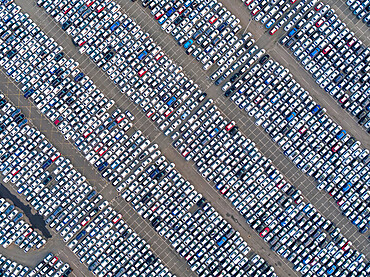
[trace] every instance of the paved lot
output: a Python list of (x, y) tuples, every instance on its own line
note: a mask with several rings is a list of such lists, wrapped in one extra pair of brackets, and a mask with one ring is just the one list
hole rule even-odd
[[(316, 189), (317, 182), (312, 178), (304, 174), (297, 168), (293, 164), (287, 157), (283, 155), (282, 151), (263, 130), (263, 128), (255, 125), (253, 120), (244, 112), (240, 112), (239, 108), (233, 103), (222, 95), (220, 88), (212, 84), (208, 77), (209, 72), (205, 72), (202, 68), (201, 64), (192, 57), (185, 54), (184, 49), (179, 46), (171, 36), (162, 31), (159, 24), (152, 24), (154, 20), (148, 9), (143, 9), (139, 3), (132, 5), (131, 2), (120, 0), (118, 1), (128, 14), (132, 17), (141, 25), (143, 29), (151, 34), (153, 38), (165, 51), (174, 60), (184, 68), (184, 70), (211, 98), (215, 100), (218, 107), (228, 118), (234, 119), (242, 132), (248, 137), (253, 140), (264, 155), (272, 160), (274, 164), (287, 179), (291, 183), (301, 190), (306, 199), (310, 202), (327, 218), (340, 227), (344, 235), (352, 241), (357, 249), (369, 254), (370, 253), (369, 242), (366, 235), (358, 233), (356, 227), (350, 223), (348, 219), (342, 215), (335, 201), (325, 192), (321, 192)], [(321, 105), (327, 108), (329, 114), (336, 122), (340, 122), (347, 130), (356, 131), (359, 135), (355, 137), (360, 140), (363, 144), (370, 145), (369, 135), (362, 130), (347, 113), (344, 113), (342, 109), (332, 100), (330, 95), (325, 95), (318, 89), (311, 89), (317, 86), (309, 75), (305, 77), (306, 71), (293, 62), (291, 56), (281, 54), (281, 49), (279, 50), (276, 42), (272, 42), (269, 34), (265, 33), (265, 29), (259, 28), (260, 24), (254, 21), (249, 21), (250, 15), (239, 0), (231, 0), (229, 1), (221, 1), (224, 5), (240, 19), (244, 30), (249, 24), (248, 31), (252, 32), (256, 39), (257, 46), (266, 47), (260, 43), (269, 43), (266, 48), (267, 52), (275, 59), (288, 68), (293, 72), (294, 76), (311, 94)], [(329, 96), (326, 102), (324, 96)], [(180, 167), (180, 173), (184, 173)], [(285, 61), (290, 58), (290, 62)], [(312, 80), (311, 84), (307, 83)]]
[[(220, 88), (213, 86), (199, 64), (193, 58), (186, 55), (169, 35), (166, 35), (154, 21), (151, 15), (137, 3), (133, 4), (127, 0), (117, 0), (128, 13), (132, 17), (142, 26), (144, 30), (150, 33), (155, 41), (161, 45), (165, 52), (183, 67), (185, 72), (198, 83), (216, 102), (221, 111), (229, 118), (236, 119), (241, 131), (255, 142), (262, 153), (272, 160), (275, 165), (291, 183), (298, 187), (321, 212), (341, 228), (344, 234), (354, 242), (354, 246), (368, 255), (369, 251), (369, 244), (365, 236), (356, 232), (356, 228), (342, 215), (333, 200), (325, 193), (318, 192), (315, 188), (316, 184), (313, 179), (304, 175), (283, 155), (281, 151), (270, 139), (245, 113), (241, 113), (235, 105), (221, 96)], [(170, 161), (175, 162), (179, 171), (214, 205), (217, 211), (229, 221), (255, 251), (275, 267), (276, 273), (280, 276), (298, 276), (285, 261), (268, 249), (268, 245), (261, 240), (232, 206), (209, 184), (197, 173), (191, 162), (186, 162), (170, 145), (171, 141), (162, 134), (126, 97), (121, 95), (119, 91), (107, 77), (84, 55), (80, 55), (70, 39), (46, 13), (35, 5), (35, 1), (27, 1), (15, 0), (44, 31), (62, 45), (69, 56), (80, 62), (82, 68), (106, 95), (114, 99), (121, 109), (128, 109), (137, 117), (133, 125), (143, 131), (145, 135), (159, 144), (160, 148)], [(140, 236), (148, 241), (156, 254), (172, 272), (179, 276), (195, 276), (188, 268), (185, 262), (129, 205), (119, 197), (113, 187), (107, 184), (74, 148), (63, 139), (55, 127), (44, 118), (30, 102), (19, 95), (17, 88), (1, 72), (0, 77), (0, 88), (16, 105), (20, 106), (31, 120), (61, 152), (66, 157), (84, 174), (92, 185), (97, 188), (110, 203), (123, 214), (125, 220)], [(243, 28), (248, 28), (258, 40), (257, 44), (267, 49), (273, 57), (293, 71), (295, 76), (311, 93), (318, 102), (327, 108), (329, 114), (342, 124), (347, 129), (351, 129), (355, 136), (365, 144), (370, 144), (369, 136), (354, 124), (354, 120), (339, 107), (331, 98), (320, 90), (313, 90), (312, 78), (304, 72), (288, 53), (281, 51), (281, 47), (271, 40), (259, 23), (251, 21), (248, 13), (239, 0), (221, 1), (226, 6), (240, 18)], [(77, 258), (64, 244), (54, 232), (53, 238), (49, 240), (45, 247), (38, 251), (32, 251), (33, 255), (27, 254), (13, 246), (5, 250), (0, 247), (0, 253), (4, 254), (17, 261), (22, 261), (25, 265), (34, 266), (52, 249), (60, 249), (58, 253), (62, 260), (70, 263), (73, 268), (80, 267), (75, 276), (93, 276), (85, 267), (80, 265)]]
[[(298, 276), (285, 261), (269, 250), (268, 245), (262, 241), (256, 233), (245, 223), (243, 218), (233, 208), (216, 190), (210, 189), (208, 185), (192, 166), (192, 163), (185, 163), (182, 157), (172, 148), (170, 140), (162, 135), (160, 131), (126, 97), (121, 95), (119, 91), (107, 77), (85, 56), (81, 56), (73, 45), (70, 39), (59, 27), (54, 21), (50, 21), (50, 17), (33, 3), (17, 1), (24, 11), (28, 12), (33, 20), (40, 26), (42, 30), (52, 37), (65, 48), (66, 53), (78, 61), (83, 69), (106, 95), (113, 98), (121, 109), (129, 109), (136, 117), (134, 125), (152, 140), (156, 141), (169, 160), (176, 163), (184, 177), (190, 181), (215, 207), (233, 226), (252, 247), (274, 267), (280, 276)], [(45, 134), (48, 139), (68, 158), (84, 173), (90, 183), (97, 188), (108, 200), (112, 199), (111, 204), (121, 212), (128, 223), (141, 236), (149, 242), (155, 252), (169, 269), (178, 276), (193, 276), (185, 262), (156, 232), (140, 217), (134, 211), (127, 203), (119, 198), (113, 187), (109, 187), (105, 181), (94, 170), (90, 170), (91, 166), (86, 162), (82, 156), (67, 143), (63, 139), (54, 126), (45, 119), (30, 102), (19, 94), (14, 84), (1, 73), (0, 78), (6, 88), (0, 87), (7, 96), (19, 106), (28, 111), (28, 115)], [(176, 51), (176, 47), (171, 39), (166, 46), (161, 45), (168, 54), (167, 48)], [(65, 246), (61, 253), (71, 253)], [(138, 13), (143, 13), (138, 7), (133, 6)], [(207, 79), (203, 72), (204, 82)], [(198, 67), (197, 72), (202, 72)]]
[[(90, 164), (85, 159), (70, 142), (67, 142), (53, 124), (47, 120), (45, 116), (41, 114), (34, 105), (30, 105), (29, 101), (19, 94), (19, 90), (14, 83), (9, 81), (2, 71), (0, 74), (0, 90), (15, 104), (20, 107), (22, 111), (39, 130), (44, 133), (48, 140), (61, 152), (64, 157), (70, 159), (75, 168), (85, 175), (90, 184), (94, 186), (98, 192), (102, 194), (104, 198), (110, 202), (111, 206), (124, 215), (123, 216), (126, 223), (150, 244), (154, 252), (172, 272), (179, 276), (184, 272), (188, 272), (186, 276), (197, 276), (191, 272), (184, 259), (179, 256), (167, 242), (158, 235), (149, 224), (136, 214), (132, 207), (119, 196), (113, 186), (106, 182)], [(31, 250), (27, 255), (16, 246), (12, 246), (0, 253), (19, 262), (23, 261), (25, 265), (34, 267), (49, 251), (55, 253), (63, 260), (71, 264), (74, 269), (79, 268), (79, 272), (75, 276), (93, 276), (93, 274), (87, 270), (87, 266), (79, 264), (79, 259), (74, 254), (65, 244), (59, 235), (52, 228), (51, 232), (53, 236), (47, 243), (42, 250)], [(12, 194), (18, 194), (13, 187), (7, 186)], [(35, 259), (35, 255), (30, 255), (29, 253), (34, 254), (41, 257)], [(26, 204), (26, 201), (21, 201)]]
[[(339, 106), (338, 102), (329, 94), (319, 87), (313, 78), (295, 58), (291, 51), (279, 44), (278, 41), (284, 33), (283, 27), (272, 36), (268, 32), (262, 25), (262, 24), (251, 19), (250, 10), (239, 0), (222, 1), (221, 2), (240, 19), (243, 30), (249, 23), (248, 31), (252, 33), (256, 40), (256, 44), (260, 47), (266, 49), (269, 55), (281, 64), (288, 68), (296, 80), (300, 83), (302, 87), (309, 91), (314, 100), (327, 110), (327, 114), (337, 123), (338, 123), (346, 130), (358, 140), (361, 141), (364, 147), (370, 148), (370, 135), (357, 122), (353, 116)], [(370, 46), (369, 28), (363, 24), (358, 23), (345, 4), (343, 0), (322, 1), (328, 3), (336, 12), (341, 20), (347, 24), (348, 28), (352, 31), (362, 40), (365, 45)]]

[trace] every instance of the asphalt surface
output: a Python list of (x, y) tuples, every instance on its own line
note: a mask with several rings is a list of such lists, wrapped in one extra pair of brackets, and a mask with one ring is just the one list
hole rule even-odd
[[(252, 19), (249, 9), (239, 0), (230, 0), (226, 1), (222, 0), (223, 5), (226, 7), (241, 20), (242, 30), (246, 29), (253, 34), (257, 44), (260, 48), (264, 48), (271, 57), (290, 70), (296, 80), (308, 91), (315, 101), (327, 110), (327, 114), (338, 124), (339, 124), (354, 137), (361, 142), (363, 147), (370, 149), (370, 136), (363, 127), (359, 125), (354, 117), (347, 111), (342, 108), (335, 99), (317, 84), (309, 72), (304, 69), (303, 65), (296, 60), (292, 52), (278, 42), (286, 33), (283, 29), (283, 27), (272, 36), (268, 32), (261, 23)], [(321, 1), (328, 4), (333, 8), (340, 18), (355, 35), (363, 41), (364, 45), (370, 46), (369, 28), (361, 22), (358, 23), (345, 4), (343, 0), (333, 0), (329, 1)]]
[[(149, 32), (154, 40), (162, 47), (167, 54), (183, 67), (185, 72), (200, 85), (201, 89), (214, 99), (220, 110), (230, 118), (235, 120), (244, 134), (255, 142), (263, 154), (272, 160), (274, 164), (287, 179), (303, 192), (310, 202), (327, 218), (333, 221), (354, 244), (353, 246), (368, 256), (369, 252), (369, 244), (365, 235), (359, 234), (356, 229), (340, 212), (333, 199), (328, 194), (315, 190), (316, 182), (298, 170), (282, 153), (281, 149), (270, 140), (269, 136), (248, 117), (246, 113), (241, 113), (234, 103), (222, 97), (220, 88), (213, 86), (208, 78), (208, 74), (201, 69), (201, 64), (190, 57), (178, 46), (172, 37), (164, 33), (147, 10), (142, 8), (139, 2), (133, 4), (127, 0), (118, 0), (121, 5), (131, 17), (135, 19), (145, 31)], [(266, 243), (245, 223), (244, 219), (219, 192), (214, 189), (212, 185), (207, 183), (196, 170), (192, 162), (187, 162), (175, 150), (171, 145), (171, 140), (163, 135), (155, 126), (127, 97), (123, 96), (108, 77), (102, 72), (84, 55), (80, 55), (78, 51), (73, 45), (70, 39), (59, 26), (45, 11), (37, 7), (34, 1), (24, 1), (15, 1), (23, 8), (45, 33), (54, 38), (59, 44), (63, 46), (67, 55), (78, 61), (83, 71), (89, 75), (105, 95), (114, 99), (121, 109), (129, 109), (135, 116), (134, 126), (143, 131), (148, 138), (158, 143), (161, 150), (171, 162), (175, 163), (179, 172), (194, 185), (196, 189), (206, 197), (220, 214), (238, 230), (254, 251), (275, 267), (275, 272), (280, 276), (299, 276), (292, 269), (291, 264), (271, 251)], [(120, 198), (113, 187), (106, 183), (91, 167), (70, 143), (65, 141), (58, 131), (30, 102), (20, 95), (16, 87), (2, 72), (0, 76), (0, 90), (10, 98), (13, 103), (19, 106), (26, 115), (67, 158), (71, 159), (73, 165), (85, 175), (90, 183), (110, 202), (112, 206), (122, 213), (125, 220), (141, 237), (148, 241), (155, 253), (172, 272), (178, 276), (196, 276), (189, 271), (186, 263), (152, 228), (149, 224), (136, 214), (129, 204)], [(295, 77), (299, 82), (303, 82), (303, 86), (310, 89), (311, 95), (317, 95), (318, 102), (327, 108), (329, 114), (341, 123), (344, 128), (344, 121), (355, 130), (358, 125), (353, 124), (354, 120), (339, 107), (329, 95), (327, 107), (321, 103), (323, 92), (318, 88), (316, 93), (309, 84), (305, 85), (313, 77), (303, 75), (305, 70), (300, 73), (298, 64), (292, 69), (293, 62), (285, 64), (284, 60), (292, 59), (289, 54), (285, 54), (264, 32), (260, 24), (249, 20), (248, 10), (244, 7), (240, 9), (241, 1), (231, 0), (223, 4), (238, 16), (241, 20), (241, 25), (251, 31), (258, 40), (257, 45), (264, 47), (263, 42), (270, 47), (265, 47), (272, 57), (278, 60), (283, 55), (282, 63), (292, 70)], [(51, 250), (59, 249), (57, 253), (62, 260), (70, 263), (73, 268), (79, 268), (78, 272), (74, 271), (75, 276), (92, 276), (85, 266), (80, 265), (77, 258), (65, 245), (58, 235), (52, 230), (53, 237), (42, 250), (29, 252), (35, 255), (25, 254), (19, 248), (12, 246), (5, 250), (0, 247), (0, 252), (17, 261), (22, 261), (25, 265), (34, 266)], [(369, 144), (368, 136), (360, 137), (364, 130), (358, 129), (358, 137), (364, 145)], [(341, 111), (336, 118), (333, 114), (335, 109)]]
[[(244, 222), (244, 218), (214, 189), (210, 189), (209, 186), (193, 167), (191, 162), (186, 163), (171, 145), (171, 141), (158, 130), (129, 99), (122, 95), (109, 78), (103, 73), (85, 56), (80, 54), (72, 43), (70, 38), (65, 34), (55, 22), (50, 20), (50, 16), (36, 6), (34, 2), (15, 1), (22, 7), (23, 11), (29, 13), (31, 17), (45, 33), (54, 38), (59, 44), (63, 46), (68, 56), (73, 58), (79, 62), (82, 69), (97, 85), (100, 90), (107, 96), (113, 98), (121, 109), (129, 109), (135, 116), (134, 126), (141, 131), (150, 139), (158, 143), (161, 150), (171, 162), (175, 163), (181, 174), (195, 186), (197, 190), (207, 198), (221, 215), (225, 217), (257, 253), (275, 267), (276, 273), (280, 276), (298, 276), (286, 262), (285, 260), (269, 250), (268, 245)], [(140, 236), (148, 241), (155, 253), (172, 272), (178, 276), (196, 276), (190, 270), (184, 259), (179, 256), (152, 228), (149, 224), (136, 214), (129, 204), (119, 198), (114, 188), (106, 183), (79, 153), (64, 140), (56, 128), (39, 112), (35, 106), (21, 95), (12, 81), (2, 72), (0, 76), (1, 90), (17, 105), (22, 109), (27, 111), (26, 115), (32, 121), (61, 152), (65, 157), (71, 159), (72, 164), (76, 166), (87, 178), (87, 179), (106, 199), (110, 200), (113, 207), (123, 214), (125, 220)], [(51, 249), (61, 249), (60, 253), (73, 256), (71, 260), (78, 264), (78, 260), (66, 246)], [(87, 271), (85, 266), (80, 267), (86, 275), (91, 277), (91, 273)], [(169, 40), (168, 49), (174, 42)], [(167, 46), (161, 45), (167, 53)], [(143, 12), (139, 8), (137, 12)], [(48, 243), (45, 247), (49, 249)], [(134, 18), (136, 16), (129, 14)]]
[[(70, 159), (76, 170), (80, 172), (86, 177), (88, 182), (104, 197), (117, 212), (122, 213), (124, 219), (127, 224), (144, 239), (150, 244), (155, 254), (162, 260), (163, 264), (169, 267), (170, 271), (181, 277), (183, 272), (187, 272), (187, 276), (195, 276), (189, 269), (185, 260), (179, 256), (173, 248), (162, 238), (157, 234), (149, 224), (136, 214), (133, 208), (118, 195), (114, 187), (107, 183), (76, 149), (71, 142), (67, 142), (53, 124), (43, 115), (38, 110), (35, 106), (21, 95), (15, 84), (9, 81), (2, 71), (0, 74), (0, 89), (7, 98), (22, 110), (22, 111), (34, 126), (43, 133), (46, 137), (62, 154), (66, 158)], [(63, 260), (74, 265), (74, 268), (79, 268), (80, 272), (74, 273), (78, 276), (94, 276), (87, 269), (86, 265), (80, 265), (79, 260), (67, 246), (60, 236), (52, 228), (51, 232), (53, 236), (41, 250), (30, 250), (30, 253), (42, 253), (41, 256), (45, 253), (52, 252), (57, 255)], [(40, 260), (25, 253), (15, 245), (12, 245), (5, 250), (7, 257), (12, 258), (16, 261), (20, 261), (15, 258), (24, 256), (21, 260), (28, 266), (35, 266)], [(7, 187), (13, 195), (17, 193), (15, 188), (8, 186)], [(68, 258), (63, 259), (63, 255)], [(13, 257), (13, 250), (15, 256)]]
[[(243, 112), (232, 102), (224, 97), (220, 87), (215, 86), (209, 79), (209, 71), (205, 72), (202, 68), (202, 64), (198, 62), (191, 56), (186, 55), (184, 49), (180, 47), (170, 34), (166, 34), (155, 21), (149, 9), (145, 9), (137, 2), (133, 5), (128, 1), (118, 0), (126, 13), (136, 20), (139, 25), (164, 49), (167, 55), (184, 68), (184, 72), (200, 85), (201, 89), (207, 93), (210, 98), (214, 99), (220, 111), (230, 119), (234, 120), (242, 133), (255, 142), (261, 153), (272, 160), (274, 165), (284, 176), (288, 181), (302, 191), (306, 201), (311, 203), (320, 211), (322, 215), (329, 219), (341, 229), (343, 234), (353, 242), (356, 248), (370, 255), (369, 241), (366, 234), (360, 234), (355, 226), (343, 215), (332, 197), (327, 193), (316, 189), (317, 181), (303, 173), (284, 155), (282, 150), (264, 131), (262, 127), (255, 125), (253, 119)], [(319, 88), (315, 89), (315, 84), (311, 76), (303, 76), (307, 72), (294, 61), (284, 62), (288, 58), (292, 59), (290, 55), (285, 56), (278, 43), (271, 40), (271, 36), (267, 33), (260, 23), (251, 20), (247, 8), (238, 0), (220, 1), (241, 20), (242, 29), (241, 33), (248, 31), (252, 33), (258, 46), (265, 49), (272, 57), (288, 68), (298, 82), (309, 91), (311, 95), (321, 105), (326, 107), (329, 115), (351, 133), (365, 145), (370, 145), (369, 135), (363, 131), (357, 123), (334, 102), (330, 95), (324, 94)], [(328, 96), (328, 100), (324, 101), (324, 96)], [(266, 48), (262, 43), (269, 43)], [(180, 163), (175, 163), (179, 167)], [(357, 137), (354, 132), (358, 133)]]

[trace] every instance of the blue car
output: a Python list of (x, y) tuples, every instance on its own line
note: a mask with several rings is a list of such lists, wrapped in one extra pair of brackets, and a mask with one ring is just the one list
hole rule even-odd
[(317, 48), (313, 50), (310, 54), (310, 57), (313, 58), (320, 50), (321, 49), (317, 47)]
[(352, 184), (351, 182), (347, 182), (342, 188), (342, 191), (345, 192), (346, 192), (351, 188)]
[(289, 37), (291, 37), (297, 32), (297, 28), (293, 28), (288, 34)]
[(170, 98), (166, 104), (169, 106), (171, 106), (176, 100), (176, 96), (175, 98), (174, 96)]
[(333, 265), (331, 267), (327, 269), (327, 274), (329, 274), (330, 275), (334, 273), (336, 269), (336, 267), (337, 266)]
[(42, 169), (45, 169), (49, 167), (52, 163), (51, 159), (49, 159), (42, 165)]
[(22, 213), (19, 213), (14, 217), (13, 222), (19, 221), (18, 220), (23, 217), (23, 214)]
[(195, 42), (191, 39), (189, 39), (186, 43), (185, 41), (184, 48), (187, 49)]
[(341, 139), (346, 135), (346, 131), (345, 130), (341, 130), (336, 136), (336, 137), (339, 141)]
[(227, 238), (226, 237), (222, 237), (217, 243), (218, 246), (222, 246), (227, 240)]
[(293, 118), (297, 115), (295, 114), (297, 113), (293, 112), (285, 119), (289, 122), (293, 120)]
[(138, 57), (138, 58), (140, 61), (145, 58), (146, 54), (147, 56), (147, 51), (144, 50)]
[(314, 114), (318, 112), (321, 107), (320, 105), (316, 105), (311, 111), (312, 114)]
[(85, 234), (86, 236), (87, 231), (86, 233), (86, 230), (84, 230), (80, 232), (76, 237), (77, 240), (80, 240)]
[(120, 162), (120, 160), (116, 160), (116, 161), (112, 163), (111, 168), (114, 169), (118, 166), (119, 166)]
[(5, 210), (4, 214), (8, 215), (14, 208), (14, 205), (11, 205)]
[(21, 110), (20, 109), (16, 109), (11, 115), (12, 118), (13, 116), (13, 118), (21, 112)]
[(166, 12), (166, 16), (169, 17), (177, 10), (173, 7), (171, 9)]
[(25, 94), (24, 95), (24, 96), (26, 99), (30, 97), (35, 91), (32, 87), (31, 89), (27, 90)]
[(112, 26), (111, 24), (110, 30), (113, 32), (117, 27), (118, 29), (118, 27), (120, 24), (120, 22), (116, 21), (118, 22), (115, 22)]
[(187, 0), (184, 4), (185, 7), (189, 7), (192, 3), (194, 1), (190, 0)]
[(85, 75), (81, 72), (75, 76), (74, 81), (77, 82), (81, 80), (84, 76)]
[(27, 119), (23, 119), (18, 125), (18, 127), (21, 127), (27, 123), (29, 121)]

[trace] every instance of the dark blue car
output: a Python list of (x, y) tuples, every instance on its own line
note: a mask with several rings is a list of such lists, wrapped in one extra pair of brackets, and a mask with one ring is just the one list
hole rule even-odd
[(77, 82), (81, 80), (84, 76), (85, 75), (81, 72), (75, 76), (74, 81)]

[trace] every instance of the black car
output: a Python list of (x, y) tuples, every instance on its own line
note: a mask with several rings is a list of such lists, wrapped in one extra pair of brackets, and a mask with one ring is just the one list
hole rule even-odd
[(153, 227), (157, 227), (160, 223), (161, 222), (161, 218), (160, 217), (156, 217), (151, 221), (153, 222), (151, 222)]

